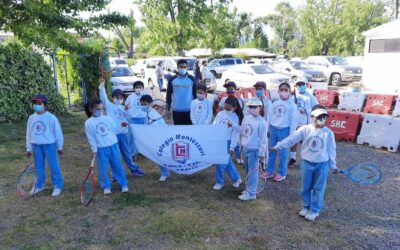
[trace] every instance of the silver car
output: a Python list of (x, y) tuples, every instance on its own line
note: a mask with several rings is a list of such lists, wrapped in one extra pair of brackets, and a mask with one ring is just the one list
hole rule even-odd
[(324, 72), (320, 70), (314, 69), (309, 65), (301, 61), (291, 60), (287, 61), (285, 61), (279, 62), (273, 65), (273, 67), (277, 72), (290, 76), (293, 80), (299, 78), (304, 78), (308, 80), (310, 82), (325, 82), (326, 78)]
[(208, 65), (208, 68), (212, 74), (213, 73), (217, 78), (220, 78), (223, 72), (236, 65), (245, 63), (243, 59), (239, 58), (224, 58), (220, 59), (215, 59), (211, 61)]

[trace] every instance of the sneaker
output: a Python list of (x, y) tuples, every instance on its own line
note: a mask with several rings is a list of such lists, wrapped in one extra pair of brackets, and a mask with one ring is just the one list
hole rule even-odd
[(237, 180), (235, 183), (234, 182), (232, 186), (236, 188), (238, 188), (242, 182), (242, 179)]
[(159, 179), (159, 181), (163, 182), (167, 180), (168, 176), (164, 176), (162, 175)]
[(129, 190), (127, 186), (126, 186), (122, 188), (122, 193), (127, 193)]
[(245, 201), (254, 200), (256, 199), (255, 195), (254, 197), (252, 197), (247, 193), (249, 192), (245, 192), (245, 193), (241, 195), (238, 197), (239, 199)]
[(236, 158), (237, 165), (238, 164), (243, 164), (243, 162), (240, 158)]
[(273, 173), (263, 172), (262, 174), (262, 178), (267, 179), (273, 178)]
[(110, 188), (106, 188), (105, 190), (104, 188), (104, 195), (110, 195), (111, 193), (111, 189)]
[(213, 186), (213, 190), (221, 190), (222, 189), (224, 185), (223, 184), (219, 184), (217, 183)]
[(273, 180), (279, 182), (284, 181), (282, 180), (286, 179), (286, 176), (284, 176), (276, 175)]
[(292, 159), (289, 160), (288, 167), (292, 168), (295, 167), (296, 161), (296, 160), (292, 158)]
[(309, 210), (305, 208), (304, 208), (299, 212), (299, 216), (305, 217), (309, 212)]
[(51, 196), (54, 197), (59, 196), (61, 193), (61, 189), (56, 187), (57, 188), (54, 188)]
[(310, 211), (310, 213), (309, 211), (305, 217), (306, 220), (313, 221), (319, 216), (319, 213)]
[(144, 172), (140, 169), (138, 169), (134, 171), (131, 171), (131, 175), (140, 177), (144, 176)]
[(34, 194), (37, 194), (43, 191), (44, 189), (44, 187), (40, 188), (36, 188), (34, 192)]
[(247, 192), (248, 191), (244, 190), (240, 193), (243, 195), (247, 193)]

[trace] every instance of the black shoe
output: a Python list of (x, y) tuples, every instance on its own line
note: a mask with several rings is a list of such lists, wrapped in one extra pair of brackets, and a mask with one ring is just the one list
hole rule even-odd
[(296, 162), (296, 160), (294, 159), (290, 159), (289, 164), (288, 162), (288, 167), (292, 168), (293, 167), (295, 166)]

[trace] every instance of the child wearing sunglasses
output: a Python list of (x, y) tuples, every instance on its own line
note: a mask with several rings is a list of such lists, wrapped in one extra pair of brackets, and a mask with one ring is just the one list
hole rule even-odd
[[(279, 85), (279, 92), (280, 99), (275, 101), (273, 104), (272, 111), (273, 109), (272, 116), (270, 122), (269, 133), (270, 131), (269, 146), (270, 148), (274, 147), (277, 143), (283, 140), (295, 131), (297, 127), (297, 108), (290, 96), (291, 95), (289, 83), (284, 82)], [(288, 159), (289, 153), (289, 149), (279, 149), (280, 157), (279, 167), (277, 171), (277, 174), (274, 178), (274, 171), (275, 163), (277, 152), (275, 151), (270, 152), (267, 167), (264, 178), (273, 178), (275, 181), (280, 182), (286, 179)]]

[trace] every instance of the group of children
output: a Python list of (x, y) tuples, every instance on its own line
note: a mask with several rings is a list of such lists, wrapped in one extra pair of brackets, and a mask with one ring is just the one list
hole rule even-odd
[[(193, 125), (210, 124), (224, 124), (229, 128), (227, 148), (231, 156), (237, 155), (238, 162), (244, 164), (246, 172), (251, 174), (247, 178), (248, 186), (238, 198), (245, 201), (256, 199), (256, 193), (259, 171), (252, 171), (259, 167), (260, 162), (268, 162), (262, 178), (271, 178), (275, 181), (280, 182), (286, 179), (289, 155), (289, 148), (301, 142), (301, 171), (303, 208), (299, 214), (309, 220), (315, 220), (321, 210), (329, 167), (337, 170), (335, 159), (335, 141), (332, 131), (324, 126), (328, 114), (326, 108), (318, 104), (314, 97), (306, 92), (305, 81), (297, 81), (293, 95), (290, 84), (285, 82), (279, 85), (279, 99), (272, 102), (267, 96), (266, 84), (260, 81), (255, 84), (255, 97), (248, 100), (235, 97), (236, 85), (232, 81), (224, 85), (227, 89), (227, 96), (218, 101), (219, 111), (213, 120), (213, 103), (207, 97), (207, 89), (205, 85), (197, 85), (196, 97), (191, 104), (190, 118)], [(153, 100), (151, 96), (143, 93), (145, 87), (141, 81), (134, 82), (134, 93), (128, 97), (123, 105), (124, 97), (122, 91), (117, 89), (112, 92), (112, 102), (108, 100), (103, 79), (99, 85), (100, 100), (93, 100), (90, 104), (90, 117), (85, 123), (85, 131), (93, 154), (97, 159), (99, 183), (105, 194), (111, 194), (111, 181), (116, 179), (123, 192), (128, 192), (127, 177), (121, 161), (121, 154), (132, 175), (143, 177), (144, 173), (132, 159), (136, 152), (134, 138), (128, 124), (165, 125), (164, 119), (150, 106)], [(52, 196), (57, 196), (61, 193), (63, 182), (57, 155), (62, 153), (63, 137), (60, 125), (56, 117), (47, 111), (48, 99), (43, 95), (36, 95), (32, 100), (35, 113), (29, 117), (27, 129), (27, 155), (34, 153), (36, 167), (38, 174), (36, 193), (43, 191), (45, 180), (45, 157), (49, 163), (52, 181), (54, 188)], [(238, 188), (242, 182), (240, 175), (231, 158), (229, 158), (228, 164), (216, 164), (214, 190), (221, 190), (224, 185), (224, 172), (228, 174), (234, 187)], [(169, 175), (168, 169), (159, 165), (161, 173), (160, 181), (165, 181)], [(280, 161), (276, 176), (274, 173), (276, 156), (279, 151)], [(288, 164), (294, 166), (295, 154), (291, 153), (292, 161)], [(111, 168), (111, 179), (109, 175), (109, 164)]]

